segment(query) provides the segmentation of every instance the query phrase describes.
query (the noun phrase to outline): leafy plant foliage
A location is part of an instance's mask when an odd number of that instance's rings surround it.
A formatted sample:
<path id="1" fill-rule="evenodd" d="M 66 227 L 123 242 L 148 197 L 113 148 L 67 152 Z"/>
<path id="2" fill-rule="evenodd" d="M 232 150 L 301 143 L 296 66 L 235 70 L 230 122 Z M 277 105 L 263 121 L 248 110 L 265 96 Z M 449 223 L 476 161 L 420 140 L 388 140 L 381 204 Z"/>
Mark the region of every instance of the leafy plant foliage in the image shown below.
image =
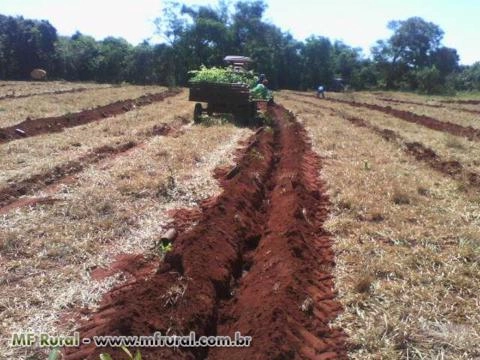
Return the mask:
<path id="1" fill-rule="evenodd" d="M 381 40 L 373 47 L 371 58 L 365 57 L 360 49 L 322 36 L 312 36 L 301 42 L 263 18 L 267 6 L 264 0 L 238 1 L 232 5 L 224 0 L 220 0 L 217 6 L 187 6 L 174 1 L 166 1 L 163 14 L 155 20 L 158 34 L 164 37 L 165 43 L 154 45 L 146 41 L 134 47 L 122 38 L 109 37 L 100 41 L 78 32 L 70 37 L 58 36 L 56 29 L 48 22 L 0 15 L 0 79 L 28 79 L 31 69 L 42 68 L 48 72 L 49 79 L 63 79 L 73 81 L 92 81 L 114 83 L 126 82 L 143 84 L 185 85 L 189 81 L 254 82 L 254 78 L 243 79 L 223 68 L 224 55 L 244 55 L 253 59 L 255 73 L 266 73 L 271 88 L 312 89 L 321 84 L 328 90 L 333 88 L 340 77 L 345 85 L 355 89 L 380 88 L 414 90 L 426 92 L 443 92 L 454 89 L 465 90 L 479 90 L 478 63 L 471 66 L 459 66 L 457 50 L 441 45 L 444 33 L 440 27 L 419 17 L 392 21 L 387 26 L 393 32 L 390 38 Z M 189 73 L 203 65 L 209 68 Z"/>

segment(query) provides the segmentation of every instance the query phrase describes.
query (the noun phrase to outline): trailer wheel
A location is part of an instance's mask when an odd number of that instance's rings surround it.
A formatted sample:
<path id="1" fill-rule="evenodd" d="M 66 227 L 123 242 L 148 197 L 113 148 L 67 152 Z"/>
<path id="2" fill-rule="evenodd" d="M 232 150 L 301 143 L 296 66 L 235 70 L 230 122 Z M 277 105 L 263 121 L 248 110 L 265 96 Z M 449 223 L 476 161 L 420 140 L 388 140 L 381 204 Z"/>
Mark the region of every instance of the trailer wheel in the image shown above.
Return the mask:
<path id="1" fill-rule="evenodd" d="M 200 103 L 196 103 L 195 106 L 193 115 L 194 119 L 194 123 L 196 123 L 197 124 L 201 122 L 201 117 L 203 110 L 202 106 Z"/>
<path id="2" fill-rule="evenodd" d="M 252 102 L 250 106 L 250 116 L 253 120 L 254 119 L 257 113 L 257 106 L 256 102 Z"/>
<path id="3" fill-rule="evenodd" d="M 208 116 L 212 116 L 214 112 L 214 105 L 213 105 L 209 103 L 208 103 L 206 111 L 207 111 Z"/>

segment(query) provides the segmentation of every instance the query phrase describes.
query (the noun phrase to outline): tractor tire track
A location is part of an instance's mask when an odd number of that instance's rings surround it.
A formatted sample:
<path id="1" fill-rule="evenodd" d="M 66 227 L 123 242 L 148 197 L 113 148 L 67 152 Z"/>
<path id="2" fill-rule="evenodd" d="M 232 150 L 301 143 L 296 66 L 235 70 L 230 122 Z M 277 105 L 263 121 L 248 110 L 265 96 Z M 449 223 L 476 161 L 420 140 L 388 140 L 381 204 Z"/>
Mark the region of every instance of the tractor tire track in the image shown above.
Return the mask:
<path id="1" fill-rule="evenodd" d="M 96 148 L 74 160 L 58 165 L 51 169 L 42 173 L 33 175 L 24 180 L 13 183 L 10 185 L 0 189 L 0 215 L 5 214 L 14 209 L 26 206 L 54 202 L 55 200 L 48 198 L 23 197 L 34 193 L 41 190 L 49 194 L 55 193 L 60 185 L 74 182 L 73 175 L 81 172 L 89 166 L 125 153 L 135 148 L 142 146 L 144 142 L 137 143 L 133 141 L 129 141 L 115 146 L 106 145 Z M 163 124 L 155 125 L 146 136 L 148 138 L 155 136 L 176 136 L 186 121 L 182 120 L 171 124 Z"/>
<path id="2" fill-rule="evenodd" d="M 386 140 L 394 142 L 401 147 L 404 152 L 412 156 L 417 160 L 426 163 L 433 169 L 456 180 L 460 181 L 471 187 L 480 188 L 480 174 L 468 170 L 459 162 L 455 160 L 447 160 L 442 158 L 433 150 L 418 142 L 410 142 L 399 134 L 399 133 L 389 129 L 380 128 L 361 118 L 347 115 L 333 108 L 308 101 L 301 100 L 302 102 L 328 111 L 333 111 L 338 116 L 350 122 L 356 126 L 366 128 L 376 133 Z"/>
<path id="3" fill-rule="evenodd" d="M 335 263 L 331 239 L 322 226 L 328 215 L 328 199 L 318 178 L 319 158 L 312 152 L 305 130 L 283 107 L 276 105 L 268 111 L 274 122 L 273 128 L 260 128 L 240 154 L 236 170 L 225 175 L 220 182 L 224 190 L 222 195 L 204 202 L 197 225 L 178 236 L 171 251 L 155 274 L 149 278 L 140 278 L 109 293 L 98 311 L 80 327 L 81 338 L 99 335 L 151 335 L 157 331 L 166 334 L 188 335 L 192 330 L 198 335 L 232 335 L 235 330 L 253 338 L 251 348 L 185 348 L 175 349 L 164 347 L 140 348 L 143 359 L 272 359 L 277 358 L 320 359 L 346 359 L 345 336 L 341 330 L 329 328 L 329 323 L 341 310 L 340 304 L 336 301 L 331 270 Z M 77 349 L 66 349 L 66 359 L 97 359 L 100 352 L 107 352 L 114 356 L 121 355 L 117 348 L 97 349 L 92 345 L 85 345 Z"/>
<path id="4" fill-rule="evenodd" d="M 388 114 L 405 121 L 418 124 L 431 129 L 449 133 L 453 135 L 465 137 L 473 141 L 480 141 L 480 129 L 474 128 L 470 126 L 468 127 L 449 122 L 445 122 L 434 118 L 423 115 L 419 115 L 409 111 L 399 110 L 386 105 L 386 107 L 378 105 L 338 99 L 326 98 L 326 101 L 350 105 L 351 107 L 364 108 Z M 294 95 L 311 98 L 315 98 L 315 96 L 303 94 L 295 92 Z"/>
<path id="5" fill-rule="evenodd" d="M 110 104 L 79 112 L 60 116 L 34 119 L 27 118 L 26 120 L 18 124 L 8 127 L 0 128 L 0 144 L 23 138 L 44 134 L 57 132 L 61 132 L 64 128 L 68 128 L 86 124 L 91 122 L 108 118 L 131 111 L 138 107 L 146 106 L 156 102 L 162 101 L 166 98 L 179 94 L 181 89 L 172 89 L 161 93 L 144 95 L 139 98 L 119 101 Z"/>

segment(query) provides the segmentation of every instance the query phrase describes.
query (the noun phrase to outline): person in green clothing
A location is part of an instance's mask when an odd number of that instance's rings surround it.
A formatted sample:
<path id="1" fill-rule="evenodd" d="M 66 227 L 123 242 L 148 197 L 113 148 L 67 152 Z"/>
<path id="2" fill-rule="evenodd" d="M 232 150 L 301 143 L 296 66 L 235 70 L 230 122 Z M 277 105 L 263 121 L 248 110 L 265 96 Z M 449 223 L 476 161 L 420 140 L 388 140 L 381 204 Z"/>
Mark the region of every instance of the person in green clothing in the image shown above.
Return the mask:
<path id="1" fill-rule="evenodd" d="M 267 87 L 268 83 L 268 80 L 264 79 L 261 83 L 257 84 L 252 90 L 251 88 L 251 94 L 253 99 L 259 99 L 270 100 L 271 98 L 271 93 L 268 89 Z"/>

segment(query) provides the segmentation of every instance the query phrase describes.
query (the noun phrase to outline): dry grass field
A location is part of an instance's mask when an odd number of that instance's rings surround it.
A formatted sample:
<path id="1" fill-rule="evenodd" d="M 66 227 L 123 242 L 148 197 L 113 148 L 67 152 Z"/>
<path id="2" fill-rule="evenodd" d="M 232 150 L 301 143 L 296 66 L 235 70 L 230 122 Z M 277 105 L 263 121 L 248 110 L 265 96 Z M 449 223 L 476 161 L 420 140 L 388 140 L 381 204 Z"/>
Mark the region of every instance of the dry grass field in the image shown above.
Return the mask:
<path id="1" fill-rule="evenodd" d="M 99 106 L 108 104 L 115 101 L 136 98 L 146 93 L 155 93 L 166 89 L 163 87 L 130 86 L 108 87 L 104 86 L 92 87 L 87 90 L 77 93 L 49 94 L 45 94 L 20 98 L 11 98 L 0 100 L 0 127 L 11 126 L 24 120 L 28 117 L 32 119 L 63 115 Z"/>
<path id="2" fill-rule="evenodd" d="M 404 139 L 421 142 L 443 156 L 456 159 L 466 166 L 478 171 L 478 154 L 480 144 L 419 126 L 374 111 L 359 109 L 321 99 L 311 99 L 283 91 L 277 99 L 293 111 L 308 129 L 315 149 L 325 159 L 321 174 L 328 184 L 332 208 L 327 227 L 335 237 L 336 262 L 335 281 L 345 311 L 334 324 L 348 332 L 350 354 L 353 359 L 472 359 L 480 357 L 480 323 L 478 295 L 480 291 L 480 195 L 477 188 L 472 188 L 432 169 L 404 151 L 402 144 L 393 143 L 364 127 L 357 127 L 345 119 L 344 115 L 355 115 L 376 126 L 400 133 Z M 354 98 L 375 102 L 375 95 L 353 93 Z M 444 119 L 463 122 L 463 113 L 457 113 L 455 119 Z M 414 96 L 416 102 L 425 101 L 423 97 Z M 335 97 L 347 95 L 328 94 Z"/>
<path id="3" fill-rule="evenodd" d="M 87 164 L 83 170 L 63 183 L 28 194 L 28 198 L 40 199 L 36 206 L 16 208 L 0 215 L 0 288 L 1 336 L 5 341 L 13 331 L 30 330 L 66 333 L 74 330 L 76 325 L 69 311 L 83 307 L 94 307 L 104 293 L 114 285 L 126 280 L 125 274 L 118 273 L 98 281 L 91 277 L 91 270 L 112 263 L 119 254 L 140 254 L 155 258 L 162 255 L 152 248 L 171 220 L 168 210 L 195 207 L 200 201 L 220 191 L 211 174 L 216 167 L 230 164 L 239 141 L 245 139 L 252 131 L 230 125 L 190 126 L 193 104 L 187 102 L 185 92 L 161 102 L 137 109 L 122 115 L 66 130 L 60 133 L 43 135 L 1 145 L 2 186 L 30 178 L 36 174 L 42 174 L 102 146 L 113 146 L 131 142 L 135 146 L 122 153 L 114 154 L 94 164 Z M 1 359 L 46 359 L 45 351 L 8 348 L 2 344 L 0 354 Z M 135 97 L 141 94 L 140 87 L 122 89 L 122 96 L 115 92 L 95 101 L 106 103 L 115 97 Z M 178 131 L 169 136 L 154 135 L 152 128 L 163 123 L 175 125 Z M 71 102 L 67 94 L 57 95 L 60 101 Z M 144 87 L 144 92 L 154 92 L 160 89 Z"/>
<path id="4" fill-rule="evenodd" d="M 53 93 L 62 91 L 69 91 L 73 89 L 95 89 L 108 88 L 112 86 L 107 84 L 85 83 L 77 83 L 62 81 L 50 81 L 46 82 L 40 81 L 36 82 L 22 81 L 2 81 L 0 84 L 0 98 L 7 97 L 18 97 L 35 95 L 42 93 Z"/>
<path id="5" fill-rule="evenodd" d="M 280 90 L 274 99 L 293 113 L 306 130 L 321 163 L 318 173 L 326 188 L 330 200 L 328 220 L 323 226 L 331 233 L 335 255 L 334 282 L 343 311 L 331 325 L 347 333 L 346 348 L 351 359 L 480 359 L 480 187 L 473 176 L 480 173 L 480 142 L 403 120 L 387 113 L 332 101 L 328 98 L 386 106 L 480 130 L 480 105 L 443 102 L 454 98 L 426 97 L 412 94 L 383 92 L 327 94 L 327 99 L 318 99 L 307 93 Z M 129 271 L 108 271 L 124 254 L 137 255 L 157 264 L 162 263 L 164 253 L 155 247 L 160 235 L 172 225 L 174 209 L 198 209 L 202 201 L 220 193 L 222 189 L 214 177 L 215 169 L 234 165 L 236 152 L 255 131 L 218 121 L 202 125 L 192 124 L 193 103 L 188 101 L 188 90 L 177 94 L 116 116 L 51 133 L 0 143 L 0 192 L 20 183 L 27 190 L 12 195 L 0 208 L 0 359 L 46 359 L 46 350 L 34 348 L 13 348 L 7 345 L 14 331 L 29 331 L 67 334 L 75 330 L 83 316 L 79 309 L 95 310 L 107 291 L 131 280 Z M 162 92 L 166 88 L 133 86 L 109 87 L 90 84 L 0 82 L 0 94 L 36 94 L 86 87 L 90 89 L 77 93 L 46 94 L 0 100 L 0 127 L 15 125 L 27 117 L 36 118 L 65 114 L 149 93 Z M 436 154 L 425 158 L 417 157 L 410 149 L 412 142 L 422 149 Z M 455 169 L 434 166 L 442 161 Z M 252 152 L 258 159 L 264 155 Z"/>

